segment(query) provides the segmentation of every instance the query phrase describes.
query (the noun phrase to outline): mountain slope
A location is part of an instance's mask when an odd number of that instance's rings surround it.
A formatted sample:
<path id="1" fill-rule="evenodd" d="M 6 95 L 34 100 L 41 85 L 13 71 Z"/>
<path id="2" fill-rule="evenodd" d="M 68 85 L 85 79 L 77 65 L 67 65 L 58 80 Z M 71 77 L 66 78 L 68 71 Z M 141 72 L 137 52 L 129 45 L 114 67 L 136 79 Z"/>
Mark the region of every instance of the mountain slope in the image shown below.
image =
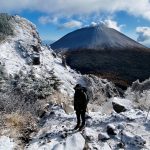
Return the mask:
<path id="1" fill-rule="evenodd" d="M 72 32 L 66 35 L 57 41 L 52 44 L 51 43 L 51 48 L 55 50 L 56 49 L 70 49 L 74 50 L 77 49 L 106 49 L 106 48 L 110 49 L 114 49 L 139 48 L 147 48 L 133 40 L 119 32 L 111 28 L 109 28 L 104 25 L 98 25 L 100 26 L 89 27 L 83 28 Z"/>
<path id="2" fill-rule="evenodd" d="M 128 86 L 134 81 L 138 79 L 142 81 L 150 77 L 150 68 L 149 70 L 150 63 L 150 51 L 149 49 L 133 40 L 119 32 L 113 29 L 107 27 L 103 25 L 99 25 L 99 26 L 83 28 L 70 33 L 63 37 L 59 40 L 52 44 L 51 47 L 56 51 L 64 51 L 66 56 L 66 61 L 68 65 L 84 74 L 95 74 L 100 77 L 108 79 L 112 81 L 118 86 L 124 89 Z"/>

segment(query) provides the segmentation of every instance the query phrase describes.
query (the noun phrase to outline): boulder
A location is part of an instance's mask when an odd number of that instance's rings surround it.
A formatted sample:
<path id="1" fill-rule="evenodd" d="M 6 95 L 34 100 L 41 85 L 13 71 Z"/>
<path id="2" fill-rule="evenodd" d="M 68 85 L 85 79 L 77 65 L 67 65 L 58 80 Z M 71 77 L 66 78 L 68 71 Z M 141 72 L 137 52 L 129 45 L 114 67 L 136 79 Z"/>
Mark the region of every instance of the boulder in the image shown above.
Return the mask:
<path id="1" fill-rule="evenodd" d="M 116 135 L 117 134 L 116 129 L 116 127 L 112 124 L 108 124 L 107 127 L 107 131 L 108 135 Z"/>
<path id="2" fill-rule="evenodd" d="M 65 142 L 61 143 L 58 143 L 52 147 L 52 150 L 83 150 L 85 145 L 85 140 L 82 135 L 78 132 L 79 133 L 76 133 L 72 135 L 67 137 Z"/>
<path id="3" fill-rule="evenodd" d="M 105 142 L 101 145 L 100 150 L 112 150 L 110 146 L 109 147 L 108 143 Z"/>
<path id="4" fill-rule="evenodd" d="M 98 131 L 96 131 L 91 128 L 86 127 L 84 133 L 84 135 L 83 135 L 87 141 L 87 142 L 91 142 L 97 140 L 98 133 L 96 132 Z"/>
<path id="5" fill-rule="evenodd" d="M 110 136 L 106 133 L 100 133 L 98 136 L 98 140 L 105 141 L 110 139 Z"/>
<path id="6" fill-rule="evenodd" d="M 36 54 L 35 53 L 32 57 L 33 63 L 32 61 L 33 65 L 40 65 L 40 56 Z"/>
<path id="7" fill-rule="evenodd" d="M 114 97 L 112 101 L 113 109 L 118 113 L 125 112 L 127 110 L 132 108 L 132 104 L 130 100 L 118 98 L 116 96 L 115 99 Z"/>
<path id="8" fill-rule="evenodd" d="M 130 145 L 134 145 L 136 147 L 140 148 L 144 147 L 144 146 L 146 143 L 147 142 L 143 139 L 144 138 L 138 135 L 135 135 L 129 132 L 124 132 L 126 131 L 122 132 L 122 139 L 123 143 Z"/>

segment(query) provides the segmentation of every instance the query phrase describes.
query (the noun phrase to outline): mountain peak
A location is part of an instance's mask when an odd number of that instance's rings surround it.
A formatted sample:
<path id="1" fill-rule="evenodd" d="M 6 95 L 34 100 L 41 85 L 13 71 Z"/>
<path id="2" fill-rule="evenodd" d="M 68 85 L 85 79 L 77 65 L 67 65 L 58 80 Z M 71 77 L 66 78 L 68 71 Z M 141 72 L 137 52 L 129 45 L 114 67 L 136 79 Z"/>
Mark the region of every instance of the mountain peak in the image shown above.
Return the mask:
<path id="1" fill-rule="evenodd" d="M 56 50 L 65 49 L 75 50 L 76 49 L 94 49 L 98 50 L 105 49 L 111 49 L 109 50 L 116 49 L 132 49 L 137 48 L 135 49 L 140 49 L 147 48 L 123 34 L 115 30 L 116 29 L 109 28 L 105 25 L 102 23 L 100 23 L 100 24 L 92 26 L 82 28 L 74 31 L 66 35 L 57 41 L 52 44 L 51 45 L 52 49 Z"/>

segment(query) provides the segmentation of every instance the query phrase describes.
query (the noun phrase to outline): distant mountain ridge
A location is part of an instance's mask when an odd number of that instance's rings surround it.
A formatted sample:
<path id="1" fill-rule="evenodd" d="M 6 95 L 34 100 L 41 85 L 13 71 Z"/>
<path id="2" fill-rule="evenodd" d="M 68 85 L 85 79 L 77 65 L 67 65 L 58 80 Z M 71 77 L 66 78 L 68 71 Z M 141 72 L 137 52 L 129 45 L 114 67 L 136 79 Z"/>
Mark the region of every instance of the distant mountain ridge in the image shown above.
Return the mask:
<path id="1" fill-rule="evenodd" d="M 122 88 L 128 87 L 134 81 L 138 79 L 142 81 L 150 77 L 150 49 L 142 45 L 123 34 L 115 30 L 116 29 L 109 28 L 103 25 L 98 26 L 90 27 L 79 29 L 68 34 L 63 37 L 51 45 L 51 48 L 58 52 L 62 51 L 65 55 L 67 64 L 71 66 L 71 68 L 75 69 L 79 71 L 84 74 L 93 74 L 103 78 L 106 78 Z"/>
<path id="2" fill-rule="evenodd" d="M 66 35 L 57 41 L 52 44 L 51 43 L 51 48 L 55 50 L 55 49 L 59 50 L 57 49 L 83 49 L 81 48 L 88 49 L 118 49 L 137 48 L 141 49 L 146 48 L 146 47 L 142 45 L 130 38 L 123 34 L 119 32 L 114 29 L 106 27 L 105 25 L 101 24 L 102 25 L 88 27 L 82 28 L 72 32 Z"/>

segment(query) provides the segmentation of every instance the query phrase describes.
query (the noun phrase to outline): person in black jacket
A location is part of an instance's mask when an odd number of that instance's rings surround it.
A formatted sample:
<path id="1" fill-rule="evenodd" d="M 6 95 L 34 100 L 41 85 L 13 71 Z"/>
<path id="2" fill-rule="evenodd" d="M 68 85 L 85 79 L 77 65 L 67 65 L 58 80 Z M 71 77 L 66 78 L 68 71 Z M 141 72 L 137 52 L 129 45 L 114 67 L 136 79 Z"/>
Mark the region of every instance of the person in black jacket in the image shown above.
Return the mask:
<path id="1" fill-rule="evenodd" d="M 85 92 L 83 87 L 79 84 L 77 84 L 74 89 L 75 89 L 74 100 L 74 110 L 76 111 L 77 123 L 76 127 L 74 128 L 75 130 L 79 128 L 79 130 L 82 130 L 85 126 L 85 114 L 87 106 L 87 97 L 86 92 Z M 82 120 L 82 123 L 80 127 L 80 125 L 81 121 L 80 123 L 80 116 Z"/>

